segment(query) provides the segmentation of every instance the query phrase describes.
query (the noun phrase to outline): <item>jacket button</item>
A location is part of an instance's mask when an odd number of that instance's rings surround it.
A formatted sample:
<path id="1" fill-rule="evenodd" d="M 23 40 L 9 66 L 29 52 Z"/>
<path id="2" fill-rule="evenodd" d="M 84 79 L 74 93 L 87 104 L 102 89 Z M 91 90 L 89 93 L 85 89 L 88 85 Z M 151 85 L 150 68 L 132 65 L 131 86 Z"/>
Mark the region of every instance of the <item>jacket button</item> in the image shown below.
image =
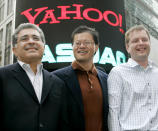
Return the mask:
<path id="1" fill-rule="evenodd" d="M 44 126 L 41 122 L 39 125 L 40 128 L 43 128 Z"/>

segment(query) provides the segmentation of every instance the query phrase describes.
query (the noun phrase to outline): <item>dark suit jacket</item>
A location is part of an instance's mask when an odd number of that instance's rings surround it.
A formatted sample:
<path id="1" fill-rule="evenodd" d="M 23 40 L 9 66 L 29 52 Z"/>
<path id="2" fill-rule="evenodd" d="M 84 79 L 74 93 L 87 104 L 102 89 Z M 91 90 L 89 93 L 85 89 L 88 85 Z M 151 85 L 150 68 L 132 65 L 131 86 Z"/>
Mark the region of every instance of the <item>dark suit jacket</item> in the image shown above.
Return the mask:
<path id="1" fill-rule="evenodd" d="M 0 126 L 0 130 L 3 131 L 66 131 L 67 127 L 66 98 L 66 92 L 64 82 L 54 75 L 52 75 L 48 72 L 45 70 L 43 70 L 43 87 L 42 91 L 41 103 L 40 104 L 37 98 L 33 87 L 26 73 L 25 72 L 18 63 L 16 63 L 2 68 L 0 68 L 0 121 L 1 119 Z"/>
<path id="2" fill-rule="evenodd" d="M 55 71 L 51 73 L 56 75 L 64 81 L 68 89 L 69 103 L 69 116 L 71 131 L 84 131 L 85 129 L 84 113 L 84 109 L 83 104 L 81 91 L 77 77 L 74 70 L 73 70 L 72 66 L 68 66 L 68 67 L 63 68 Z M 98 77 L 101 85 L 103 96 L 103 115 L 104 113 L 103 119 L 104 131 L 106 131 L 108 130 L 107 125 L 108 107 L 108 103 L 107 86 L 107 76 L 103 71 L 99 70 L 96 70 L 98 71 Z"/>

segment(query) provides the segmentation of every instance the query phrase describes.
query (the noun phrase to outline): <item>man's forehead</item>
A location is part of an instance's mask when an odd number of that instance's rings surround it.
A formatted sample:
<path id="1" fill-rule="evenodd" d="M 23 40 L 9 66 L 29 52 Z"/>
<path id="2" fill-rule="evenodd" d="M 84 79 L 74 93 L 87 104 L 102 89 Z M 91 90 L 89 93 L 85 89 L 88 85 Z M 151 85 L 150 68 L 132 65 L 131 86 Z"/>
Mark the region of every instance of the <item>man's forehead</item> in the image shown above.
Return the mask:
<path id="1" fill-rule="evenodd" d="M 144 35 L 148 36 L 145 30 L 136 30 L 132 31 L 129 35 L 129 38 L 134 37 L 144 36 Z"/>
<path id="2" fill-rule="evenodd" d="M 27 29 L 22 29 L 18 34 L 19 36 L 30 35 L 35 35 L 40 36 L 39 32 L 35 29 L 31 28 L 25 28 Z"/>

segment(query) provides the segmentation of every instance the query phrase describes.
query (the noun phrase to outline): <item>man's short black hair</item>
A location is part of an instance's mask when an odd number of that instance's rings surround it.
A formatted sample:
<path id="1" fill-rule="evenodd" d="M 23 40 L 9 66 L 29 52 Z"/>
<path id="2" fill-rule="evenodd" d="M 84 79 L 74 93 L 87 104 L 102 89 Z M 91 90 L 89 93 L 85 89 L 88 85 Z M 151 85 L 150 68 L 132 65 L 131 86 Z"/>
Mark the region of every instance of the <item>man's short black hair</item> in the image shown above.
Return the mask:
<path id="1" fill-rule="evenodd" d="M 80 25 L 82 26 L 79 26 L 72 32 L 71 37 L 71 41 L 73 45 L 74 40 L 74 36 L 77 34 L 87 32 L 91 34 L 96 45 L 99 45 L 99 35 L 98 31 L 95 30 L 95 28 L 92 28 L 85 25 Z"/>

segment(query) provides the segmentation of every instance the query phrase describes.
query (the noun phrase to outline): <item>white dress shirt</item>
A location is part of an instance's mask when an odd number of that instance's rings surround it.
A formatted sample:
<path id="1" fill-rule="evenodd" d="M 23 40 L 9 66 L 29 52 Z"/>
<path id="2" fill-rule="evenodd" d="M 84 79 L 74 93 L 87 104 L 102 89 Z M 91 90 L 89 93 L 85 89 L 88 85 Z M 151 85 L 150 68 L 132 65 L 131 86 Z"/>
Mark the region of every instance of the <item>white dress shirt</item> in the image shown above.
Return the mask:
<path id="1" fill-rule="evenodd" d="M 108 85 L 109 107 L 109 118 L 108 116 L 109 131 L 158 131 L 158 69 L 155 64 L 153 64 L 150 60 L 146 69 L 145 69 L 132 59 L 130 58 L 127 63 L 122 64 L 113 68 L 110 73 L 108 79 Z"/>
<path id="2" fill-rule="evenodd" d="M 40 103 L 41 99 L 42 92 L 43 80 L 43 72 L 42 74 L 43 65 L 42 64 L 38 64 L 37 66 L 37 70 L 36 74 L 34 73 L 30 67 L 30 65 L 18 60 L 18 62 L 23 69 L 24 69 L 30 80 L 34 88 L 34 90 L 39 101 Z"/>

